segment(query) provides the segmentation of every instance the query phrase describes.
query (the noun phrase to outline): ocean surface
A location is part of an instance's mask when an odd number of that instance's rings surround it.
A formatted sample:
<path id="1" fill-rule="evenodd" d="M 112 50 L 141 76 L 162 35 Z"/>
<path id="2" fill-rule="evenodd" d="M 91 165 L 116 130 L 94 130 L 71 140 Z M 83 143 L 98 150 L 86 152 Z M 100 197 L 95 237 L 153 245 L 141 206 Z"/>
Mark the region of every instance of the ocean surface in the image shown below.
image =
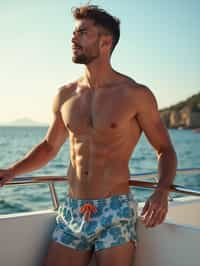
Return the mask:
<path id="1" fill-rule="evenodd" d="M 49 190 L 48 184 L 34 184 L 30 185 L 16 186 L 17 185 L 0 187 L 0 214 L 5 214 L 50 209 L 53 207 Z M 8 167 L 15 162 L 20 160 L 29 151 L 42 140 L 46 133 L 48 127 L 0 127 L 0 170 Z M 192 131 L 193 130 L 180 130 L 170 129 L 169 132 L 171 139 L 176 151 L 178 159 L 178 169 L 187 168 L 200 168 L 200 134 Z M 129 162 L 130 175 L 151 172 L 157 171 L 157 160 L 155 151 L 146 138 L 143 133 L 133 153 Z M 68 140 L 63 146 L 57 156 L 44 167 L 38 170 L 25 175 L 33 177 L 44 175 L 53 176 L 66 175 L 66 169 L 69 164 L 69 144 Z M 188 174 L 190 175 L 177 174 L 173 184 L 184 185 L 194 189 L 200 190 L 200 174 Z M 135 199 L 139 202 L 144 201 L 152 194 L 153 190 L 137 188 L 133 187 L 131 188 L 135 195 Z M 56 189 L 60 203 L 62 203 L 69 187 L 64 182 L 62 183 L 56 184 Z M 184 194 L 170 193 L 172 197 L 182 197 Z"/>

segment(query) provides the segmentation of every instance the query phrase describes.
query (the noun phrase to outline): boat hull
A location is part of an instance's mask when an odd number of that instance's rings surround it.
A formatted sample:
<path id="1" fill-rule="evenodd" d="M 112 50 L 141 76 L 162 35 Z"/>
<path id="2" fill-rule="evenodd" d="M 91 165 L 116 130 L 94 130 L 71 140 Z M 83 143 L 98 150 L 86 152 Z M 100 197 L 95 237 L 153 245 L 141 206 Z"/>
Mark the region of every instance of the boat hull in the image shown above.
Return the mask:
<path id="1" fill-rule="evenodd" d="M 173 202 L 169 202 L 169 210 L 165 221 L 160 225 L 150 229 L 146 228 L 140 221 L 140 216 L 138 216 L 137 223 L 138 244 L 135 258 L 133 262 L 133 266 L 199 266 L 200 256 L 199 248 L 200 242 L 200 199 L 196 197 L 187 197 L 185 198 L 180 198 Z M 48 247 L 51 240 L 51 235 L 54 228 L 57 212 L 52 210 L 43 211 L 8 215 L 0 215 L 0 265 L 3 266 L 42 266 L 42 263 L 47 253 Z M 145 203 L 140 203 L 138 213 L 140 213 Z M 95 258 L 93 256 L 90 266 L 95 266 Z"/>

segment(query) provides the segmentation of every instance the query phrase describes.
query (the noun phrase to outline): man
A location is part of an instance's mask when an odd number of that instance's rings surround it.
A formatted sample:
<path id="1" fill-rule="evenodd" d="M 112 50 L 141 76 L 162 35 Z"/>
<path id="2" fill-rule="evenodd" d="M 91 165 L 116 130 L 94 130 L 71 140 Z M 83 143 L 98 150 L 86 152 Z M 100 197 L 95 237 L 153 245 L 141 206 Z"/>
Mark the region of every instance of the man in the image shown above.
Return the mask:
<path id="1" fill-rule="evenodd" d="M 85 71 L 82 77 L 60 89 L 55 97 L 53 104 L 54 120 L 42 142 L 37 146 L 20 161 L 8 169 L 0 171 L 0 176 L 2 185 L 18 175 L 32 171 L 41 167 L 54 158 L 65 141 L 69 136 L 70 144 L 70 164 L 67 175 L 69 179 L 69 190 L 65 203 L 59 210 L 53 235 L 53 240 L 50 245 L 48 255 L 45 261 L 45 266 L 87 266 L 94 251 L 96 257 L 97 265 L 104 266 L 128 266 L 132 265 L 136 249 L 137 238 L 135 229 L 136 217 L 136 210 L 134 206 L 134 199 L 128 186 L 129 176 L 128 162 L 135 147 L 143 131 L 157 152 L 158 160 L 159 181 L 156 189 L 144 206 L 141 217 L 142 221 L 147 228 L 155 227 L 163 222 L 168 210 L 168 200 L 169 188 L 175 176 L 177 161 L 175 152 L 166 129 L 161 121 L 155 97 L 149 88 L 114 70 L 111 66 L 110 61 L 111 55 L 119 39 L 120 33 L 119 20 L 96 6 L 88 5 L 73 9 L 73 15 L 76 21 L 76 26 L 72 37 L 73 63 L 85 64 Z"/>

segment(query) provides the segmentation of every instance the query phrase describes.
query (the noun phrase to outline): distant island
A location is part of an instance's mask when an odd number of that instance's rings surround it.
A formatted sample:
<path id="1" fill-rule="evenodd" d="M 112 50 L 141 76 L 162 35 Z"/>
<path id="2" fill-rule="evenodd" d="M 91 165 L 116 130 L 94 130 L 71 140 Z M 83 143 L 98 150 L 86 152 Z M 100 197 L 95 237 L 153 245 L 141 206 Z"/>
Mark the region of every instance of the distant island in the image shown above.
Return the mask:
<path id="1" fill-rule="evenodd" d="M 180 102 L 175 105 L 159 110 L 162 119 L 167 128 L 192 129 L 196 129 L 196 131 L 200 131 L 200 92 L 194 95 L 193 95 L 185 100 Z"/>
<path id="2" fill-rule="evenodd" d="M 33 121 L 32 119 L 25 117 L 23 118 L 21 118 L 10 122 L 4 123 L 0 123 L 0 126 L 45 126 L 49 125 L 44 123 Z"/>

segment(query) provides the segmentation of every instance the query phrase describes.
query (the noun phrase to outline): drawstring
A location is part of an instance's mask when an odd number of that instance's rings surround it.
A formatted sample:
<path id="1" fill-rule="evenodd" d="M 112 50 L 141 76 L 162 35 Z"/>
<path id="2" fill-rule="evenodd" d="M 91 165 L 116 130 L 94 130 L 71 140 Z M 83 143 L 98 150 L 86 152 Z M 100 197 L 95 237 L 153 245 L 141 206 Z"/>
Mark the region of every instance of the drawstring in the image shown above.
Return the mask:
<path id="1" fill-rule="evenodd" d="M 97 211 L 97 210 L 96 206 L 90 203 L 85 203 L 80 209 L 80 213 L 84 213 L 85 214 L 85 218 L 88 222 L 91 217 L 91 214 L 94 213 L 98 212 Z"/>

